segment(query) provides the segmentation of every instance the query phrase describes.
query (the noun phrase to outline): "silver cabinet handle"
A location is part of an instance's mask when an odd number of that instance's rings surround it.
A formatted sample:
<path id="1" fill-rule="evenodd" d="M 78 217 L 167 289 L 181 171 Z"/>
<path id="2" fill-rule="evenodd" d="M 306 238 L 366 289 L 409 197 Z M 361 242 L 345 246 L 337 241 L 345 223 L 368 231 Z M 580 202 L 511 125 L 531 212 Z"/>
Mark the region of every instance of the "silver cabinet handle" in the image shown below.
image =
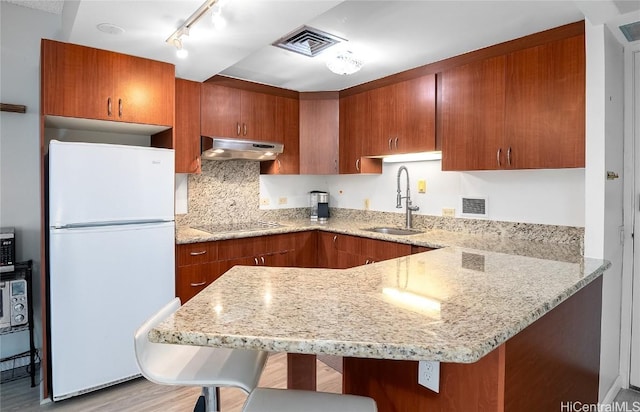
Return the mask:
<path id="1" fill-rule="evenodd" d="M 123 108 L 122 99 L 120 98 L 118 102 L 118 115 L 121 119 L 123 112 Z"/>
<path id="2" fill-rule="evenodd" d="M 258 258 L 256 257 L 254 257 L 254 261 L 255 265 L 259 265 L 258 260 Z"/>
<path id="3" fill-rule="evenodd" d="M 512 149 L 510 146 L 507 151 L 507 165 L 510 166 L 511 166 L 511 155 Z"/>
<path id="4" fill-rule="evenodd" d="M 241 126 L 239 122 L 237 122 L 237 135 L 240 136 L 241 132 Z"/>
<path id="5" fill-rule="evenodd" d="M 334 169 L 336 173 L 338 170 L 338 161 L 336 158 L 334 161 Z"/>
<path id="6" fill-rule="evenodd" d="M 190 286 L 193 287 L 197 287 L 202 286 L 206 284 L 206 280 L 205 282 L 194 283 L 190 283 Z"/>
<path id="7" fill-rule="evenodd" d="M 368 265 L 370 262 L 368 258 L 365 262 L 365 265 Z"/>
<path id="8" fill-rule="evenodd" d="M 266 264 L 265 263 L 265 259 L 264 256 L 261 256 L 262 265 Z"/>
<path id="9" fill-rule="evenodd" d="M 356 159 L 355 165 L 356 171 L 360 172 L 360 158 Z"/>
<path id="10" fill-rule="evenodd" d="M 333 238 L 333 243 L 335 244 L 337 240 L 337 236 L 336 234 Z"/>
<path id="11" fill-rule="evenodd" d="M 395 140 L 395 148 L 397 151 L 398 147 L 398 137 L 396 137 Z"/>
<path id="12" fill-rule="evenodd" d="M 389 138 L 388 141 L 388 146 L 389 150 L 392 150 L 392 138 Z"/>
<path id="13" fill-rule="evenodd" d="M 108 99 L 108 116 L 112 116 L 112 100 L 110 96 Z"/>
<path id="14" fill-rule="evenodd" d="M 278 172 L 281 171 L 282 167 L 281 162 L 279 159 L 276 159 L 277 164 L 277 168 Z"/>
<path id="15" fill-rule="evenodd" d="M 497 166 L 500 167 L 501 167 L 501 163 L 500 158 L 502 149 L 500 147 L 497 151 Z"/>
<path id="16" fill-rule="evenodd" d="M 208 252 L 205 250 L 197 252 L 190 252 L 190 255 L 193 256 L 197 256 L 206 254 Z"/>
<path id="17" fill-rule="evenodd" d="M 246 136 L 247 134 L 247 127 L 246 123 L 243 123 L 243 135 Z"/>

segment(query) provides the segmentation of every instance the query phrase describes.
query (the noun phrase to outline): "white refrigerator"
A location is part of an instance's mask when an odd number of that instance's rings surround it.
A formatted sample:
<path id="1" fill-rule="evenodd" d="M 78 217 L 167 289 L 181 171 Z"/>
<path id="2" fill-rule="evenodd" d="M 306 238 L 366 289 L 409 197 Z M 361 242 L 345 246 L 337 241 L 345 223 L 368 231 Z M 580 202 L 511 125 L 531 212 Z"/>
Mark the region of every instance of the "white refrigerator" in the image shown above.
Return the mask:
<path id="1" fill-rule="evenodd" d="M 53 401 L 60 400 L 95 390 L 139 376 L 133 344 L 134 331 L 150 316 L 174 297 L 175 246 L 174 217 L 174 150 L 120 145 L 52 141 L 49 146 L 49 279 L 50 346 Z"/>

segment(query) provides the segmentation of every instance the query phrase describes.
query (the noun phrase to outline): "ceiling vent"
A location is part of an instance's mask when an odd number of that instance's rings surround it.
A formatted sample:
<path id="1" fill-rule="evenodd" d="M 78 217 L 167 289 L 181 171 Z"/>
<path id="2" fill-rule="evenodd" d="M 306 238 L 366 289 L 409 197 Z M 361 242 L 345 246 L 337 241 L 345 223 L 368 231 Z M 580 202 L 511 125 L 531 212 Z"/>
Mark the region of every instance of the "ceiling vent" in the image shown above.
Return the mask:
<path id="1" fill-rule="evenodd" d="M 310 57 L 314 57 L 333 45 L 343 42 L 346 40 L 330 34 L 307 26 L 302 27 L 272 43 L 272 45 L 297 53 Z"/>
<path id="2" fill-rule="evenodd" d="M 628 41 L 631 42 L 640 40 L 640 21 L 620 26 L 619 27 L 622 32 Z"/>

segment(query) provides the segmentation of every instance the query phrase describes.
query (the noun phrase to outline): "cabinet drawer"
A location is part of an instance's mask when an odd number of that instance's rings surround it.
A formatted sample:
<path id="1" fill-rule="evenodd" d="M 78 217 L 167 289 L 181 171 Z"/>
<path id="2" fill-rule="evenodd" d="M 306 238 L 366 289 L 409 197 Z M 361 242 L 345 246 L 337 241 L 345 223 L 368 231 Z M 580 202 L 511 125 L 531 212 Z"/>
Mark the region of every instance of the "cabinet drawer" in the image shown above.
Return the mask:
<path id="1" fill-rule="evenodd" d="M 180 297 L 183 304 L 202 290 L 220 276 L 219 263 L 217 262 L 210 263 L 207 263 L 187 266 L 179 267 L 176 273 L 176 296 Z"/>
<path id="2" fill-rule="evenodd" d="M 217 248 L 215 242 L 200 242 L 196 243 L 177 245 L 177 262 L 178 266 L 184 266 L 210 262 L 217 260 Z"/>

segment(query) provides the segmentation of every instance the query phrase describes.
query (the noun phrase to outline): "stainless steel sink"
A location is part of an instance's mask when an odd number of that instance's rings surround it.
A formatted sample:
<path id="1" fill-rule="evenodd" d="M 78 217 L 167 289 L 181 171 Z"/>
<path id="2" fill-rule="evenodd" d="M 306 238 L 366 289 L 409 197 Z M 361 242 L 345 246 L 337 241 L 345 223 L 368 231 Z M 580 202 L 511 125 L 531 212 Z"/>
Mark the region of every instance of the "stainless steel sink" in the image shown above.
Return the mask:
<path id="1" fill-rule="evenodd" d="M 373 232 L 394 235 L 413 235 L 423 233 L 423 232 L 418 230 L 394 227 L 376 227 L 372 228 L 363 229 L 363 230 Z"/>

